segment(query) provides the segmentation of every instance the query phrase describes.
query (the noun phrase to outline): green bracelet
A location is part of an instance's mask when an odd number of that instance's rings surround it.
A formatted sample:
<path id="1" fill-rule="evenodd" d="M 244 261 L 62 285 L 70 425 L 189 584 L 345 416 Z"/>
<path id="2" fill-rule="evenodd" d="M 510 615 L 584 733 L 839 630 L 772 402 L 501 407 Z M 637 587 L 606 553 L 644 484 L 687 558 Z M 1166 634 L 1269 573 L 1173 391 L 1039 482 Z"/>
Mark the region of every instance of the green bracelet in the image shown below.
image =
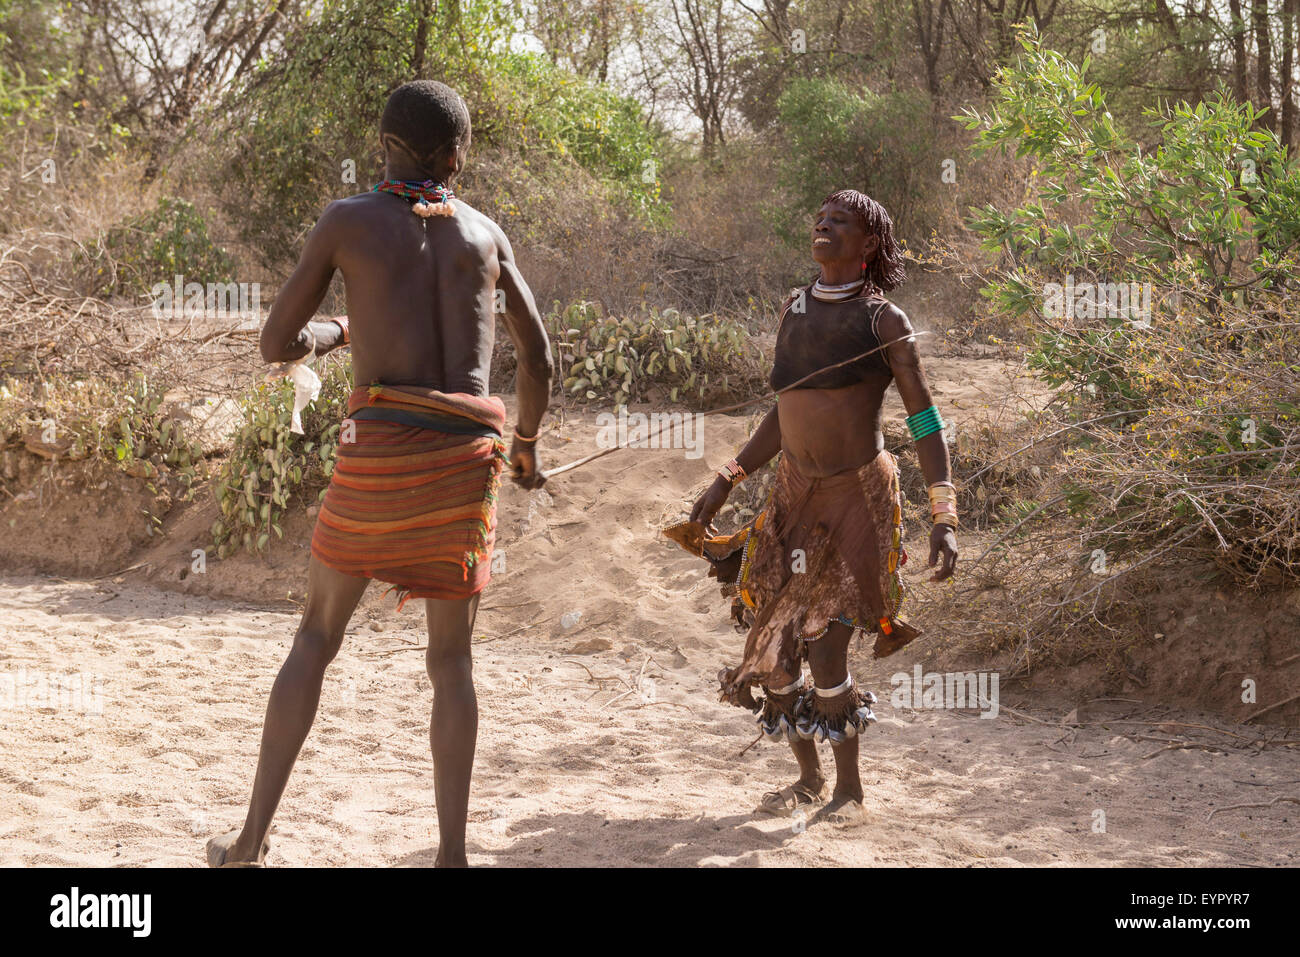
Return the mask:
<path id="1" fill-rule="evenodd" d="M 907 418 L 906 422 L 913 440 L 917 441 L 944 428 L 944 423 L 935 406 L 931 406 Z"/>

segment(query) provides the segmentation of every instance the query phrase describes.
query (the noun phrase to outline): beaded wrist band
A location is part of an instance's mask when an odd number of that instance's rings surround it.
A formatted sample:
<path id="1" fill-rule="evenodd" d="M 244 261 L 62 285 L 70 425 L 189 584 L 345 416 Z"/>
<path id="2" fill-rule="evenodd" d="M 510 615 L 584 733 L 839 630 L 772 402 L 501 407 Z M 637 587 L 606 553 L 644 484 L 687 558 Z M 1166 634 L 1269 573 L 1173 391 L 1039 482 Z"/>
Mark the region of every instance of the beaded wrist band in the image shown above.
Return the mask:
<path id="1" fill-rule="evenodd" d="M 943 429 L 945 425 L 935 406 L 931 406 L 907 418 L 906 422 L 913 440 L 917 441 Z"/>
<path id="2" fill-rule="evenodd" d="M 747 474 L 744 469 L 740 466 L 737 460 L 733 458 L 718 470 L 717 474 L 728 481 L 730 484 L 734 485 L 745 478 Z"/>

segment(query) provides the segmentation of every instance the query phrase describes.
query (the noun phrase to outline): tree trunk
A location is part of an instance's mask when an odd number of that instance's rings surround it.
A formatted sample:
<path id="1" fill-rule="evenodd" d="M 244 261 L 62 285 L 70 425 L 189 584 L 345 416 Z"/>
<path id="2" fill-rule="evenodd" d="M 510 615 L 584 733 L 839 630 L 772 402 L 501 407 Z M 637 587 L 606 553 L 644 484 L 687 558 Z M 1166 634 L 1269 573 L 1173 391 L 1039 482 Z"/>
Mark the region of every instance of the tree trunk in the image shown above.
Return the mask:
<path id="1" fill-rule="evenodd" d="M 1259 126 L 1271 130 L 1276 129 L 1276 115 L 1273 111 L 1272 84 L 1271 38 L 1269 29 L 1268 0 L 1252 0 L 1252 14 L 1257 50 L 1256 76 L 1257 80 L 1256 100 L 1258 108 L 1269 111 L 1259 119 Z"/>
<path id="2" fill-rule="evenodd" d="M 1283 144 L 1289 148 L 1295 146 L 1295 116 L 1296 106 L 1293 93 L 1293 85 L 1294 55 L 1297 39 L 1295 30 L 1297 13 L 1300 9 L 1300 0 L 1284 0 L 1282 15 L 1283 25 L 1283 51 L 1281 69 L 1281 118 L 1280 137 Z"/>
<path id="3" fill-rule="evenodd" d="M 416 32 L 411 67 L 413 79 L 421 79 L 424 70 L 428 44 L 428 37 L 431 20 L 436 13 L 437 4 L 435 0 L 420 0 L 417 4 L 417 17 Z"/>
<path id="4" fill-rule="evenodd" d="M 917 35 L 917 39 L 925 68 L 927 87 L 932 98 L 937 98 L 939 93 L 938 62 L 942 52 L 944 23 L 949 14 L 949 0 L 940 0 L 936 16 L 933 0 L 911 0 L 912 13 Z"/>
<path id="5" fill-rule="evenodd" d="M 1240 0 L 1229 0 L 1233 51 L 1233 96 L 1240 104 L 1248 100 L 1247 76 L 1246 30 Z"/>

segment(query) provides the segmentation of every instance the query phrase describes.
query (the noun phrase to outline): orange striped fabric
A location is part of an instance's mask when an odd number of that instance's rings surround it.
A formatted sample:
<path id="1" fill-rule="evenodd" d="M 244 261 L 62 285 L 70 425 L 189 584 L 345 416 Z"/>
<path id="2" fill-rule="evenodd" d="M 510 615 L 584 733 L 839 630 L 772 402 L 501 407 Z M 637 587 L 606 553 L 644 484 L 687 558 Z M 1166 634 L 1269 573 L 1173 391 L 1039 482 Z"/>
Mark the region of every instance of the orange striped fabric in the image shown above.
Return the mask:
<path id="1" fill-rule="evenodd" d="M 499 398 L 449 394 L 417 387 L 372 385 L 355 388 L 349 399 L 349 417 L 365 405 L 452 417 L 492 428 L 497 436 L 462 435 L 393 422 L 369 419 L 346 419 L 334 469 L 314 531 L 310 550 L 315 558 L 336 571 L 390 583 L 399 598 L 399 609 L 411 598 L 461 599 L 480 592 L 490 580 L 490 560 L 496 529 L 495 505 L 506 448 L 498 436 L 504 431 L 505 409 Z"/>

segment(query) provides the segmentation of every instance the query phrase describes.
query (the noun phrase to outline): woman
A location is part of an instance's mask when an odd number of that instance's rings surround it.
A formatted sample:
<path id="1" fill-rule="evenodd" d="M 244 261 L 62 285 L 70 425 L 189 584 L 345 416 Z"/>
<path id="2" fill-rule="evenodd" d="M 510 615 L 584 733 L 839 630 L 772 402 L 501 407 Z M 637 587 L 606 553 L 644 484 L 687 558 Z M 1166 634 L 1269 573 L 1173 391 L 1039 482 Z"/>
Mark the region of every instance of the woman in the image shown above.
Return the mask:
<path id="1" fill-rule="evenodd" d="M 893 236 L 893 222 L 880 204 L 854 189 L 832 193 L 815 215 L 810 250 L 821 271 L 815 283 L 794 292 L 782 308 L 771 380 L 779 401 L 744 446 L 692 508 L 695 545 L 683 543 L 710 559 L 726 593 L 738 595 L 737 617 L 750 626 L 741 665 L 720 672 L 722 699 L 759 711 L 759 723 L 769 736 L 788 738 L 801 772 L 795 784 L 764 795 L 758 811 L 788 815 L 824 801 L 826 783 L 817 756 L 816 741 L 830 740 L 837 770 L 831 799 L 818 816 L 841 824 L 856 823 L 864 816 L 857 736 L 872 720 L 873 695 L 859 691 L 848 673 L 848 644 L 855 630 L 876 631 L 875 657 L 892 654 L 920 633 L 895 616 L 903 594 L 897 568 L 904 560 L 896 459 L 885 450 L 880 417 L 886 389 L 894 381 L 905 406 L 931 502 L 930 567 L 939 566 L 932 581 L 952 576 L 957 558 L 955 493 L 941 419 L 934 409 L 907 316 L 882 295 L 905 280 L 902 251 Z M 736 484 L 778 454 L 783 452 L 768 506 L 752 525 L 727 538 L 701 539 Z M 751 695 L 756 683 L 766 692 L 761 702 Z M 811 683 L 802 674 L 802 660 L 808 661 Z"/>

